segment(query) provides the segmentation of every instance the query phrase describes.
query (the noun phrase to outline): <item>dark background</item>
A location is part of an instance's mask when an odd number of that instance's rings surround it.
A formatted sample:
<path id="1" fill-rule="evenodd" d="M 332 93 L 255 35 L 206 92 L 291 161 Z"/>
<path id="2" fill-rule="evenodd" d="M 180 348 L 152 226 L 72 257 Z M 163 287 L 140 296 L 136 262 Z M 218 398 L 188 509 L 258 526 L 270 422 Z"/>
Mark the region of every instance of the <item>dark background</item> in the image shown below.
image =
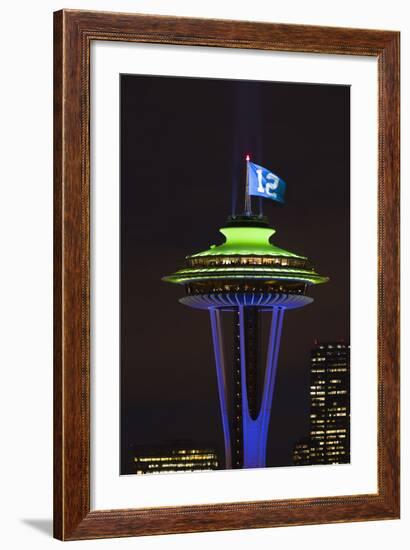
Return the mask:
<path id="1" fill-rule="evenodd" d="M 277 231 L 272 241 L 279 246 L 308 257 L 320 274 L 330 276 L 330 282 L 310 289 L 314 303 L 304 308 L 286 312 L 271 420 L 267 462 L 269 466 L 291 465 L 293 445 L 308 431 L 309 354 L 316 338 L 322 341 L 349 340 L 349 206 L 350 88 L 345 86 L 121 75 L 121 474 L 132 473 L 131 450 L 134 445 L 153 445 L 187 439 L 198 445 L 211 444 L 222 453 L 223 441 L 208 313 L 178 304 L 184 293 L 182 286 L 161 282 L 161 277 L 177 270 L 186 256 L 222 242 L 223 238 L 218 232 L 229 214 L 242 211 L 245 170 L 244 154 L 250 152 L 253 161 L 273 171 L 287 182 L 286 204 L 282 207 L 263 200 L 264 213 Z"/>

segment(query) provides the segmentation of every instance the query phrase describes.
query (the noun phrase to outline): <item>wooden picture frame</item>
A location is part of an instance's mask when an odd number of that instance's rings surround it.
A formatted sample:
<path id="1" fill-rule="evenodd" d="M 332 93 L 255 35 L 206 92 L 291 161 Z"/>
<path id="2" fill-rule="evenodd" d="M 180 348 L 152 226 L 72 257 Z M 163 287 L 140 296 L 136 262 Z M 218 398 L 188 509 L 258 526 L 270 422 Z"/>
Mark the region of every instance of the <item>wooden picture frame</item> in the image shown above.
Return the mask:
<path id="1" fill-rule="evenodd" d="M 54 441 L 54 534 L 57 539 L 69 540 L 324 523 L 360 521 L 399 518 L 399 488 L 399 32 L 217 20 L 212 20 L 69 10 L 54 13 L 54 187 Z M 90 191 L 89 106 L 90 48 L 92 40 L 136 42 L 329 54 L 343 54 L 376 57 L 378 64 L 379 118 L 378 203 L 378 494 L 326 497 L 139 509 L 90 510 L 90 229 L 89 195 Z"/>

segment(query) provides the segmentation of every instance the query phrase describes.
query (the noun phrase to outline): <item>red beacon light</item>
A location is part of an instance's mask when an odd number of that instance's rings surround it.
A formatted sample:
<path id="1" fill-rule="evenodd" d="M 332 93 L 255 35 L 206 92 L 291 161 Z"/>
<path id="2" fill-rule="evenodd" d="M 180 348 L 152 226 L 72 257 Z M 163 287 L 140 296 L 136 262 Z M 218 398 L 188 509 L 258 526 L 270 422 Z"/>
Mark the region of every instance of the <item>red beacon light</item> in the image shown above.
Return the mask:
<path id="1" fill-rule="evenodd" d="M 250 161 L 250 156 L 248 153 L 246 156 L 246 161 Z"/>

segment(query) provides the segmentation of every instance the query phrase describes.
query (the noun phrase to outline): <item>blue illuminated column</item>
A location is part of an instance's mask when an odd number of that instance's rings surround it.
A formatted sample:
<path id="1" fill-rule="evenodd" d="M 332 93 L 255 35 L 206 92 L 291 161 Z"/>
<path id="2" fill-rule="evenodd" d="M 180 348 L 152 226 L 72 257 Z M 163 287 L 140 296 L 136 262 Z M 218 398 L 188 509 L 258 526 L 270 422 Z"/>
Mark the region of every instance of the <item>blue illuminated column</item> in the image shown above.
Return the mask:
<path id="1" fill-rule="evenodd" d="M 230 431 L 227 393 L 226 374 L 225 354 L 224 354 L 220 311 L 214 307 L 209 309 L 210 314 L 212 333 L 214 351 L 216 368 L 219 398 L 221 414 L 222 425 L 224 437 L 225 455 L 225 464 L 226 468 L 232 468 L 232 457 Z"/>
<path id="2" fill-rule="evenodd" d="M 250 412 L 247 378 L 249 365 L 247 363 L 247 340 L 250 336 L 245 320 L 245 311 L 252 301 L 248 296 L 231 294 L 227 296 L 211 297 L 212 304 L 207 304 L 210 315 L 222 426 L 224 438 L 226 468 L 233 468 L 233 439 L 231 418 L 235 415 L 235 411 L 229 411 L 232 397 L 228 395 L 227 375 L 231 374 L 233 369 L 228 367 L 225 357 L 222 324 L 223 311 L 235 311 L 239 319 L 239 337 L 241 404 L 242 440 L 242 468 L 249 468 L 265 467 L 268 435 L 278 362 L 284 315 L 286 309 L 294 309 L 311 303 L 312 299 L 304 296 L 281 297 L 281 305 L 276 305 L 277 297 L 263 295 L 263 300 L 253 303 L 265 303 L 264 312 L 270 312 L 271 317 L 262 390 L 258 414 L 253 418 Z M 193 298 L 183 300 L 190 305 L 198 305 Z M 203 297 L 201 301 L 204 308 Z"/>

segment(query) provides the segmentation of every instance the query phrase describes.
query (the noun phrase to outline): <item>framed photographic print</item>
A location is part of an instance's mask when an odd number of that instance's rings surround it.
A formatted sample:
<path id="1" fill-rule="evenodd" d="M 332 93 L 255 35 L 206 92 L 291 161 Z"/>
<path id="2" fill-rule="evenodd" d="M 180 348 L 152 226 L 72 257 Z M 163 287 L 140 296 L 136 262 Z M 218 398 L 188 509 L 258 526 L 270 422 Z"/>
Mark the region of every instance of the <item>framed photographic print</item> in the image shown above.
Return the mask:
<path id="1" fill-rule="evenodd" d="M 399 36 L 397 32 L 62 10 L 55 13 L 54 87 L 55 91 L 55 318 L 54 513 L 55 537 L 65 540 L 399 518 Z"/>

